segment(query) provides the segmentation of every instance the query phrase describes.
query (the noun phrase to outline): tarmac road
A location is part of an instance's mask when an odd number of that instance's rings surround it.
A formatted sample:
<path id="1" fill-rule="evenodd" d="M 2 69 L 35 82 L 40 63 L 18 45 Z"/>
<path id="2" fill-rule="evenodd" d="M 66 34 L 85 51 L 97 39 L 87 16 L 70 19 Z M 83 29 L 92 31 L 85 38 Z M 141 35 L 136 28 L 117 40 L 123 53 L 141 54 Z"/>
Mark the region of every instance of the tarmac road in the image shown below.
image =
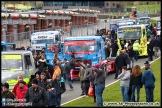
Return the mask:
<path id="1" fill-rule="evenodd" d="M 62 104 L 74 99 L 79 97 L 81 93 L 80 81 L 74 81 L 73 83 L 74 91 L 69 91 L 69 86 L 66 82 L 66 91 L 62 96 L 61 104 L 62 102 Z M 108 74 L 108 75 L 105 82 L 106 82 L 106 86 L 107 85 L 117 80 L 115 78 L 114 80 L 115 74 L 113 73 L 112 73 Z M 134 64 L 136 65 L 140 65 L 141 67 L 145 64 L 143 63 L 148 60 L 145 56 L 145 59 L 143 56 L 141 59 L 140 57 L 137 63 L 136 60 Z"/>

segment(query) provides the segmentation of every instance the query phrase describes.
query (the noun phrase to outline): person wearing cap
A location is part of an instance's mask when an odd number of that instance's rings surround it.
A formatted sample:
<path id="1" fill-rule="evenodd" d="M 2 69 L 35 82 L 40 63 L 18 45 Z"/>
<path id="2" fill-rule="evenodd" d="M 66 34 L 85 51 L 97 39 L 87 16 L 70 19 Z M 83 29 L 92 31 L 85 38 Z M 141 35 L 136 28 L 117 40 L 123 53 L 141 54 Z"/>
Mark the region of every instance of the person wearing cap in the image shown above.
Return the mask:
<path id="1" fill-rule="evenodd" d="M 61 106 L 61 96 L 66 90 L 64 79 L 62 78 L 60 74 L 56 74 L 56 80 L 55 78 L 52 82 L 52 87 L 56 89 L 56 97 L 57 105 L 56 103 L 57 107 L 59 107 Z"/>
<path id="2" fill-rule="evenodd" d="M 155 80 L 156 80 L 154 75 L 153 72 L 152 73 L 149 69 L 151 68 L 148 66 L 147 67 L 146 65 L 145 70 L 142 76 L 142 84 L 143 84 L 145 88 L 146 98 L 146 102 L 154 102 L 154 94 L 153 96 L 155 85 Z"/>
<path id="3" fill-rule="evenodd" d="M 45 89 L 46 91 L 46 87 L 49 83 L 47 80 L 46 75 L 43 71 L 40 75 L 40 80 L 38 80 L 38 86 L 39 86 Z"/>
<path id="4" fill-rule="evenodd" d="M 24 100 L 23 102 L 25 94 L 28 89 L 28 87 L 24 85 L 27 85 L 25 84 L 27 83 L 22 80 L 20 80 L 19 83 L 18 87 L 17 87 L 15 95 L 16 97 L 19 101 L 19 103 L 24 103 Z"/>
<path id="5" fill-rule="evenodd" d="M 139 42 L 140 41 L 136 40 L 133 45 L 133 49 L 135 53 L 134 58 L 137 62 L 138 61 L 138 57 L 139 53 L 138 51 L 140 46 L 139 43 Z"/>
<path id="6" fill-rule="evenodd" d="M 16 84 L 12 90 L 12 91 L 16 96 L 16 91 L 18 87 L 19 89 L 19 81 L 23 80 L 23 75 L 21 74 L 20 73 L 17 77 L 18 82 Z M 25 82 L 24 86 L 28 87 L 28 86 Z"/>
<path id="7" fill-rule="evenodd" d="M 3 84 L 2 85 L 1 99 L 2 98 L 15 99 L 15 97 L 14 92 L 13 94 L 10 90 L 9 92 L 9 84 L 8 83 L 5 83 Z"/>
<path id="8" fill-rule="evenodd" d="M 32 81 L 32 85 L 27 91 L 24 98 L 26 99 L 26 103 L 31 102 L 32 103 L 32 107 L 47 107 L 48 105 L 48 100 L 47 96 L 46 91 L 45 89 L 39 86 L 38 85 L 38 80 L 34 78 Z"/>
<path id="9" fill-rule="evenodd" d="M 106 74 L 104 71 L 104 65 L 102 65 L 98 68 L 100 69 L 93 68 L 95 67 L 92 68 L 92 73 L 93 71 L 95 76 L 96 74 L 94 85 L 95 83 L 95 92 L 97 100 L 97 105 L 98 107 L 103 106 L 103 100 L 102 95 L 105 88 L 105 80 L 106 76 L 105 78 Z"/>

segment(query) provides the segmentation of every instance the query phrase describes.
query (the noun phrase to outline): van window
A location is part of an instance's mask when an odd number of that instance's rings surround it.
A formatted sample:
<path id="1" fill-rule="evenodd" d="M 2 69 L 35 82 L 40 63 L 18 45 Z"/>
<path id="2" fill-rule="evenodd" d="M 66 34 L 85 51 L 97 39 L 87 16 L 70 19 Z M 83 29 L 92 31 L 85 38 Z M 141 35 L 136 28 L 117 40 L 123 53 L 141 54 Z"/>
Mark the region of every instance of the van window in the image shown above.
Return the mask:
<path id="1" fill-rule="evenodd" d="M 26 57 L 24 58 L 25 62 L 25 67 L 27 70 L 28 65 L 30 69 L 32 66 L 32 64 L 31 59 L 29 54 L 27 54 L 23 57 Z"/>

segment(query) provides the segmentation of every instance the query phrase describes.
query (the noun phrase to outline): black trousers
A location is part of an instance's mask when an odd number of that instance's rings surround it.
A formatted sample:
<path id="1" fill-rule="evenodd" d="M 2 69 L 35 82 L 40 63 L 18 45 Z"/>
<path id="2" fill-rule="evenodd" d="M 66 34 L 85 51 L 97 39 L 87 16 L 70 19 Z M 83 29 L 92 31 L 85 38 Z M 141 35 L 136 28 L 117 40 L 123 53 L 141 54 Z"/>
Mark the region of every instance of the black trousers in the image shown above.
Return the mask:
<path id="1" fill-rule="evenodd" d="M 88 80 L 83 81 L 85 82 L 85 94 L 88 95 L 88 91 L 90 86 L 90 81 Z"/>
<path id="2" fill-rule="evenodd" d="M 117 78 L 119 74 L 123 73 L 122 72 L 122 68 L 120 68 L 116 67 L 115 79 L 116 78 Z"/>

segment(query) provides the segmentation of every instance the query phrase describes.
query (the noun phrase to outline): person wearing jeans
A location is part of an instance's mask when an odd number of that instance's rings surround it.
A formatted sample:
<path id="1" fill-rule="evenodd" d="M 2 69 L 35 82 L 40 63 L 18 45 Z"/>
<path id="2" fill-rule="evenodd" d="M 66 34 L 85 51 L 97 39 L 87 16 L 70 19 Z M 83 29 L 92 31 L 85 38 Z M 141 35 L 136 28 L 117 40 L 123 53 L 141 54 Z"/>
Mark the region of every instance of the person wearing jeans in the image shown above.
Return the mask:
<path id="1" fill-rule="evenodd" d="M 118 77 L 120 80 L 120 86 L 122 94 L 122 101 L 124 102 L 128 102 L 128 94 L 130 79 L 130 71 L 128 71 L 126 66 L 123 66 L 122 68 L 122 72 Z"/>
<path id="2" fill-rule="evenodd" d="M 97 100 L 97 105 L 98 107 L 103 106 L 103 100 L 102 95 L 105 88 L 105 77 L 106 79 L 104 69 L 104 65 L 102 65 L 98 68 L 100 69 L 92 68 L 95 76 L 95 82 L 94 80 L 95 88 L 95 93 Z"/>
<path id="3" fill-rule="evenodd" d="M 73 91 L 73 87 L 70 77 L 70 75 L 66 74 L 66 80 L 70 87 L 70 91 Z"/>
<path id="4" fill-rule="evenodd" d="M 105 85 L 103 84 L 96 84 L 95 87 L 95 94 L 97 98 L 97 106 L 103 106 L 103 97 L 102 99 L 103 90 L 105 89 Z"/>
<path id="5" fill-rule="evenodd" d="M 139 102 L 140 96 L 140 90 L 142 86 L 142 74 L 141 69 L 139 65 L 135 65 L 133 69 L 132 68 L 132 73 L 130 77 L 130 84 L 132 87 L 131 100 L 132 102 L 135 101 L 134 99 L 135 95 L 134 97 L 135 89 L 137 89 L 137 102 Z"/>
<path id="6" fill-rule="evenodd" d="M 155 86 L 154 84 L 155 82 L 155 77 L 153 73 L 153 72 L 150 71 L 150 67 L 148 66 L 146 66 L 145 69 L 145 71 L 143 75 L 142 76 L 142 82 L 145 87 L 146 97 L 146 102 L 151 102 L 155 101 L 153 100 L 154 96 L 153 94 Z"/>

